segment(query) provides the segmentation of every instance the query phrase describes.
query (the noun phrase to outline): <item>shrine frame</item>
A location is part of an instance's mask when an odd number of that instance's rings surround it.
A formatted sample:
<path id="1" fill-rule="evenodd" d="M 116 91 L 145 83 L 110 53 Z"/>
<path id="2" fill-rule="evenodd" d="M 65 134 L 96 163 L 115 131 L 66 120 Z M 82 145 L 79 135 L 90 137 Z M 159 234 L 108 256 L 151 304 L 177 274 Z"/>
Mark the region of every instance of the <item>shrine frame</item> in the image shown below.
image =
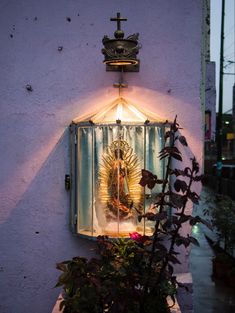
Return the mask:
<path id="1" fill-rule="evenodd" d="M 162 128 L 164 135 L 169 128 L 169 123 L 158 122 L 138 123 L 139 122 L 131 123 L 119 123 L 119 121 L 116 123 L 101 123 L 95 124 L 91 122 L 83 121 L 85 122 L 77 122 L 79 123 L 72 122 L 69 127 L 70 145 L 70 228 L 72 233 L 80 237 L 87 238 L 95 240 L 97 236 L 94 236 L 93 229 L 93 225 L 92 228 L 91 235 L 82 234 L 77 231 L 78 217 L 78 193 L 77 189 L 78 183 L 77 181 L 78 167 L 77 163 L 78 159 L 78 155 L 77 148 L 78 142 L 77 138 L 78 128 L 92 128 L 92 137 L 94 138 L 94 128 L 98 126 L 98 127 L 119 126 L 139 126 L 144 127 L 144 135 L 146 138 L 146 127 L 152 126 Z M 163 170 L 163 177 L 165 174 L 166 166 L 164 158 L 161 162 Z M 144 164 L 146 164 L 146 140 L 144 140 L 145 145 L 144 150 Z M 146 194 L 144 190 L 144 213 L 145 211 L 145 206 L 146 198 Z M 93 149 L 94 151 L 94 140 L 92 138 Z M 94 185 L 92 185 L 92 193 L 94 192 Z M 92 209 L 92 216 L 94 211 L 94 203 Z M 171 216 L 171 207 L 168 212 Z M 144 232 L 145 230 L 145 221 L 144 219 Z M 92 224 L 93 222 L 93 216 L 92 218 Z M 93 198 L 94 194 L 92 194 Z"/>

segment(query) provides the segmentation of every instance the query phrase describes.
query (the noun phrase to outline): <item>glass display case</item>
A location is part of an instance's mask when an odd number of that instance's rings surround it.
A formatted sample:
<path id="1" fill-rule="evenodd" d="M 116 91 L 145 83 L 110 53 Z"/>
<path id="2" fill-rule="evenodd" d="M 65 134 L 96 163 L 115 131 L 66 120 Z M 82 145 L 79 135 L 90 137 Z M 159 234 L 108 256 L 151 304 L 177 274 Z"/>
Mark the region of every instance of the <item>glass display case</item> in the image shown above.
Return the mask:
<path id="1" fill-rule="evenodd" d="M 152 190 L 143 187 L 139 184 L 142 169 L 146 169 L 163 178 L 164 163 L 158 159 L 158 154 L 163 145 L 165 128 L 165 124 L 156 116 L 142 111 L 121 97 L 101 111 L 81 119 L 75 119 L 70 127 L 71 141 L 71 220 L 73 229 L 77 234 L 93 237 L 100 235 L 107 235 L 111 237 L 129 237 L 129 233 L 136 231 L 140 233 L 151 234 L 153 230 L 152 222 L 138 221 L 138 215 L 143 213 L 150 209 L 155 196 L 159 190 L 157 186 Z"/>

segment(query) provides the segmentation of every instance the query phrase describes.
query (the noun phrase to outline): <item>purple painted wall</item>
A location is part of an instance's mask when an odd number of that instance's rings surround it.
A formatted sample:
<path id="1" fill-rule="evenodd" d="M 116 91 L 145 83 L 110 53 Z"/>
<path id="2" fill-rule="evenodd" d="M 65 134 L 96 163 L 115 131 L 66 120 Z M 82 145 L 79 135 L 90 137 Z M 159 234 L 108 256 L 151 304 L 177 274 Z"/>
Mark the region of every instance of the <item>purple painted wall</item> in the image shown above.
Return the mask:
<path id="1" fill-rule="evenodd" d="M 183 0 L 179 1 L 165 0 L 121 0 L 117 1 L 103 0 L 40 0 L 0 0 L 0 70 L 0 92 L 1 96 L 0 111 L 1 152 L 0 157 L 0 197 L 1 201 L 0 220 L 0 313 L 23 313 L 27 312 L 42 313 L 50 312 L 59 291 L 53 288 L 59 272 L 55 269 L 55 263 L 76 255 L 90 255 L 89 248 L 92 244 L 72 236 L 69 230 L 69 195 L 64 189 L 64 175 L 69 169 L 68 138 L 68 126 L 73 118 L 113 101 L 117 96 L 117 90 L 112 87 L 112 83 L 118 79 L 117 73 L 107 73 L 102 63 L 103 57 L 100 51 L 102 47 L 101 41 L 104 34 L 112 35 L 116 25 L 108 20 L 119 11 L 129 20 L 123 26 L 126 36 L 138 31 L 143 47 L 140 52 L 141 65 L 139 73 L 128 73 L 125 77 L 130 87 L 124 91 L 124 97 L 170 121 L 177 114 L 192 151 L 200 161 L 202 156 L 202 129 L 200 100 L 199 96 L 201 55 L 200 51 L 202 4 L 202 0 Z M 182 271 L 187 271 L 187 256 L 184 257 Z M 30 92 L 24 87 L 30 83 L 34 91 Z M 59 53 L 58 46 L 63 46 L 63 50 Z"/>

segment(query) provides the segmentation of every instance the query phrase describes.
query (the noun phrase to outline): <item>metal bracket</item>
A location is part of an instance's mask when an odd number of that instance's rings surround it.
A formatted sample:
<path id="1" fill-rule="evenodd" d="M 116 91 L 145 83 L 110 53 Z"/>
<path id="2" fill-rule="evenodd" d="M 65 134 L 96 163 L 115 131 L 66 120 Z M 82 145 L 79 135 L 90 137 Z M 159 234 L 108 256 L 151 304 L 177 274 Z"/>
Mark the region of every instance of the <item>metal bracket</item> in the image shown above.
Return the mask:
<path id="1" fill-rule="evenodd" d="M 114 83 L 113 86 L 115 88 L 119 88 L 119 98 L 121 95 L 121 90 L 122 88 L 126 88 L 128 87 L 128 83 L 124 82 L 123 75 L 123 71 L 124 67 L 121 67 L 122 69 L 120 72 L 119 78 L 119 82 Z"/>
<path id="2" fill-rule="evenodd" d="M 71 180 L 70 175 L 66 174 L 65 177 L 65 188 L 66 190 L 70 190 L 71 186 Z"/>

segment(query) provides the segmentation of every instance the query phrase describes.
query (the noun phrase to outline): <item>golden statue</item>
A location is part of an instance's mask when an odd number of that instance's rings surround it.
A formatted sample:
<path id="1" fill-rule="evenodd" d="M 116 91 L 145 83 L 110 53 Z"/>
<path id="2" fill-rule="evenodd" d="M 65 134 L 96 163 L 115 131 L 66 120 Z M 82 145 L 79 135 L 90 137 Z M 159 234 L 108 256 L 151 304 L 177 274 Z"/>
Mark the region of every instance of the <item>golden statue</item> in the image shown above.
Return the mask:
<path id="1" fill-rule="evenodd" d="M 141 176 L 141 170 L 137 156 L 127 142 L 123 140 L 118 140 L 112 142 L 108 149 L 106 154 L 102 158 L 102 162 L 99 174 L 100 181 L 99 196 L 101 201 L 104 206 L 105 213 L 107 221 L 121 221 L 132 220 L 136 217 L 136 212 L 141 212 L 142 208 L 142 189 L 139 183 Z"/>

